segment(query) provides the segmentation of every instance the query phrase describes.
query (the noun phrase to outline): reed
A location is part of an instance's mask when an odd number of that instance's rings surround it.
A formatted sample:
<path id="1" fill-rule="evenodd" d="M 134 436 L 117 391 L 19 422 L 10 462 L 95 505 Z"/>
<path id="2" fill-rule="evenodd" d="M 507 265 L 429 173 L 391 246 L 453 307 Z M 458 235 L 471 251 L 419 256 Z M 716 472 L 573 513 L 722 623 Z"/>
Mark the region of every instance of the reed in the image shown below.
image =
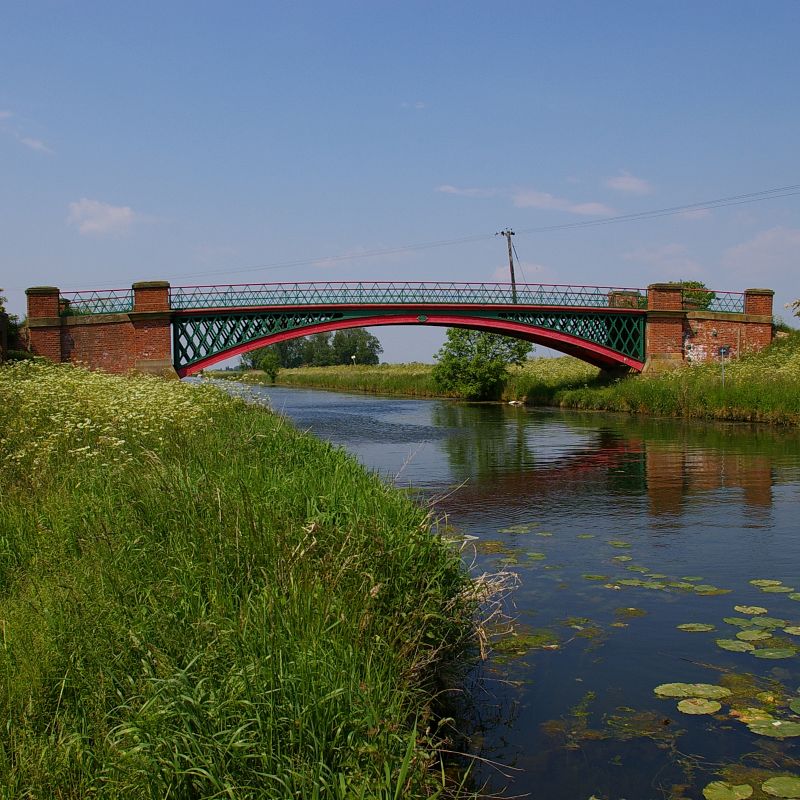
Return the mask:
<path id="1" fill-rule="evenodd" d="M 387 798 L 439 796 L 445 782 L 437 749 L 447 732 L 432 713 L 448 668 L 455 675 L 473 651 L 477 590 L 452 547 L 430 531 L 426 512 L 364 470 L 345 452 L 296 431 L 280 417 L 227 396 L 219 390 L 153 379 L 112 377 L 65 366 L 22 362 L 0 368 L 0 709 L 0 779 L 6 797 L 113 798 Z"/>

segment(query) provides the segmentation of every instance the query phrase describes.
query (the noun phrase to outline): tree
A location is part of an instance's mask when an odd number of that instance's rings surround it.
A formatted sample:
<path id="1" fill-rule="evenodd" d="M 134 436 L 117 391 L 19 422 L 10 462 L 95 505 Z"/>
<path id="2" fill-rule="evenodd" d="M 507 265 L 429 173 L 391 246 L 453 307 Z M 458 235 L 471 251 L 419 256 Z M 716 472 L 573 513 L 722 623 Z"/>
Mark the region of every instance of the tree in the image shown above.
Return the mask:
<path id="1" fill-rule="evenodd" d="M 379 357 L 383 350 L 378 338 L 365 329 L 355 328 L 338 330 L 333 336 L 332 347 L 335 364 L 348 364 L 353 362 L 366 365 L 378 365 Z"/>
<path id="2" fill-rule="evenodd" d="M 682 287 L 682 295 L 684 306 L 695 310 L 705 310 L 709 308 L 712 303 L 716 298 L 715 292 L 708 290 L 705 284 L 701 281 L 681 280 L 681 281 L 668 282 L 673 285 L 678 285 Z"/>
<path id="3" fill-rule="evenodd" d="M 435 384 L 442 391 L 456 394 L 467 399 L 493 399 L 498 397 L 508 373 L 508 366 L 523 363 L 533 346 L 526 341 L 500 335 L 464 329 L 450 328 L 447 333 L 447 340 L 435 357 L 437 361 L 432 373 Z"/>
<path id="4" fill-rule="evenodd" d="M 356 356 L 356 364 L 378 364 L 383 349 L 377 337 L 362 329 L 344 329 L 336 332 L 332 339 L 329 332 L 283 341 L 276 344 L 256 349 L 242 356 L 242 365 L 247 369 L 256 369 L 268 371 L 266 364 L 272 365 L 276 360 L 279 368 L 292 368 L 300 366 L 324 366 L 353 363 L 352 355 Z"/>

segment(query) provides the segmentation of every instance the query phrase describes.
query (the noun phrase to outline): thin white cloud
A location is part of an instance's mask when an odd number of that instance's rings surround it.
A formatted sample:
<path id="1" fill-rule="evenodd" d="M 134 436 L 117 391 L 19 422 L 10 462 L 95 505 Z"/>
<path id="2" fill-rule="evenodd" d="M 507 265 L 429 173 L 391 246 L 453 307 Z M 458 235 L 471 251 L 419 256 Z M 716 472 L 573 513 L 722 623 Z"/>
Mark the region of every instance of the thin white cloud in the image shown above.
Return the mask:
<path id="1" fill-rule="evenodd" d="M 84 198 L 69 204 L 69 210 L 68 223 L 77 227 L 79 233 L 83 235 L 95 235 L 122 234 L 127 232 L 137 218 L 137 214 L 128 206 L 114 206 L 100 201 Z"/>
<path id="2" fill-rule="evenodd" d="M 510 198 L 514 206 L 521 208 L 535 208 L 545 210 L 555 210 L 580 215 L 613 215 L 615 212 L 613 208 L 598 202 L 576 203 L 567 199 L 531 188 L 517 188 L 513 189 L 490 187 L 460 187 L 447 184 L 436 187 L 437 192 L 465 197 L 478 198 L 487 198 L 501 196 Z"/>
<path id="3" fill-rule="evenodd" d="M 520 262 L 515 265 L 515 278 L 518 283 L 548 283 L 555 280 L 554 270 L 544 265 L 533 262 Z M 496 282 L 510 282 L 510 271 L 508 262 L 495 268 L 491 275 L 491 279 Z"/>
<path id="4" fill-rule="evenodd" d="M 800 229 L 779 226 L 761 232 L 751 239 L 725 251 L 722 258 L 724 266 L 739 272 L 745 272 L 751 276 L 770 274 L 776 277 L 796 277 L 800 257 Z"/>
<path id="5" fill-rule="evenodd" d="M 442 193 L 475 198 L 486 198 L 496 196 L 501 190 L 490 188 L 478 188 L 458 187 L 451 185 L 442 185 L 436 187 L 436 191 Z"/>
<path id="6" fill-rule="evenodd" d="M 23 145 L 33 150 L 51 155 L 55 152 L 42 141 L 36 138 L 19 136 L 18 139 Z"/>
<path id="7" fill-rule="evenodd" d="M 651 269 L 648 274 L 657 275 L 659 280 L 702 279 L 703 271 L 702 265 L 688 254 L 686 246 L 679 243 L 671 243 L 666 245 L 649 248 L 643 248 L 622 254 L 624 259 L 646 265 Z"/>
<path id="8" fill-rule="evenodd" d="M 409 102 L 405 101 L 401 103 L 401 108 L 407 109 L 422 110 L 427 108 L 427 104 L 423 101 L 419 101 Z"/>
<path id="9" fill-rule="evenodd" d="M 0 110 L 0 120 L 11 119 L 9 118 L 13 117 L 13 112 L 12 112 L 5 110 Z"/>
<path id="10" fill-rule="evenodd" d="M 647 180 L 633 175 L 626 171 L 622 171 L 619 175 L 606 179 L 605 184 L 608 188 L 627 193 L 640 195 L 649 194 L 654 190 L 651 185 Z"/>
<path id="11" fill-rule="evenodd" d="M 523 189 L 514 191 L 512 198 L 514 205 L 519 208 L 534 208 L 546 210 L 557 210 L 579 215 L 613 215 L 615 210 L 599 202 L 575 203 L 563 198 L 544 192 L 532 189 Z"/>

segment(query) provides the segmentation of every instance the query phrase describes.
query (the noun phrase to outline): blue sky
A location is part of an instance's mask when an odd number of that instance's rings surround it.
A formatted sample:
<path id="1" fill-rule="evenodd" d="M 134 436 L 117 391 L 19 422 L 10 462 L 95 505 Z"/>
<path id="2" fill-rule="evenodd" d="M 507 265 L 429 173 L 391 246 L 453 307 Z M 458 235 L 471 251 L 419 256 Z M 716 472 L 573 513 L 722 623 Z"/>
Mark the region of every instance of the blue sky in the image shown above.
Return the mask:
<path id="1" fill-rule="evenodd" d="M 505 226 L 525 230 L 701 202 L 800 182 L 800 60 L 798 52 L 799 2 L 586 2 L 426 3 L 42 2 L 27 0 L 0 5 L 0 280 L 14 312 L 24 312 L 24 287 L 48 284 L 70 289 L 129 286 L 135 280 L 169 279 L 174 285 L 307 280 L 504 280 L 506 242 L 491 235 Z M 650 220 L 517 235 L 515 241 L 524 276 L 531 282 L 645 286 L 650 282 L 690 278 L 730 291 L 761 285 L 776 289 L 776 313 L 800 292 L 800 195 Z M 443 333 L 406 328 L 377 329 L 388 361 L 429 360 Z M 477 241 L 364 258 L 370 251 L 473 236 Z"/>

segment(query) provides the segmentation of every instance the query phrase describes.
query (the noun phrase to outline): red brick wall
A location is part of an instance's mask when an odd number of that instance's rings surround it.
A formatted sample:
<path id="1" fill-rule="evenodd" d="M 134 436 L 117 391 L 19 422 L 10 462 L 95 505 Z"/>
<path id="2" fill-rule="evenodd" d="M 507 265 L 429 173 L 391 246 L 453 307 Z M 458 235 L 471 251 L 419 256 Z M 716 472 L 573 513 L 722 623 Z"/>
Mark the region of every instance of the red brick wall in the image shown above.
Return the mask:
<path id="1" fill-rule="evenodd" d="M 774 293 L 772 290 L 760 289 L 749 289 L 745 291 L 745 313 L 750 314 L 772 316 L 773 302 Z"/>
<path id="2" fill-rule="evenodd" d="M 648 316 L 646 327 L 646 352 L 648 356 L 658 354 L 680 353 L 682 349 L 683 321 L 680 315 L 673 316 Z"/>
<path id="3" fill-rule="evenodd" d="M 35 287 L 26 291 L 27 303 L 27 313 L 28 319 L 43 318 L 54 318 L 59 316 L 59 290 L 54 287 Z"/>
<path id="4" fill-rule="evenodd" d="M 169 292 L 169 282 L 145 282 L 133 284 L 134 298 L 134 312 L 144 312 L 169 311 L 170 307 Z"/>
<path id="5" fill-rule="evenodd" d="M 762 322 L 749 320 L 699 319 L 690 314 L 683 323 L 684 351 L 686 360 L 692 363 L 699 363 L 719 359 L 719 348 L 724 346 L 729 349 L 728 357 L 733 358 L 761 350 L 772 342 L 772 322 Z"/>
<path id="6" fill-rule="evenodd" d="M 171 332 L 169 319 L 154 319 L 152 320 L 138 320 L 133 323 L 134 335 L 134 344 L 138 360 L 171 360 Z"/>
<path id="7" fill-rule="evenodd" d="M 667 284 L 652 284 L 648 286 L 648 309 L 657 311 L 662 310 L 682 310 L 682 287 L 679 285 Z"/>
<path id="8" fill-rule="evenodd" d="M 136 360 L 136 347 L 134 327 L 126 315 L 114 315 L 117 321 L 101 322 L 93 322 L 91 318 L 66 318 L 65 323 L 61 330 L 62 357 L 64 361 L 84 365 L 90 368 L 115 373 L 124 373 L 134 369 Z"/>

